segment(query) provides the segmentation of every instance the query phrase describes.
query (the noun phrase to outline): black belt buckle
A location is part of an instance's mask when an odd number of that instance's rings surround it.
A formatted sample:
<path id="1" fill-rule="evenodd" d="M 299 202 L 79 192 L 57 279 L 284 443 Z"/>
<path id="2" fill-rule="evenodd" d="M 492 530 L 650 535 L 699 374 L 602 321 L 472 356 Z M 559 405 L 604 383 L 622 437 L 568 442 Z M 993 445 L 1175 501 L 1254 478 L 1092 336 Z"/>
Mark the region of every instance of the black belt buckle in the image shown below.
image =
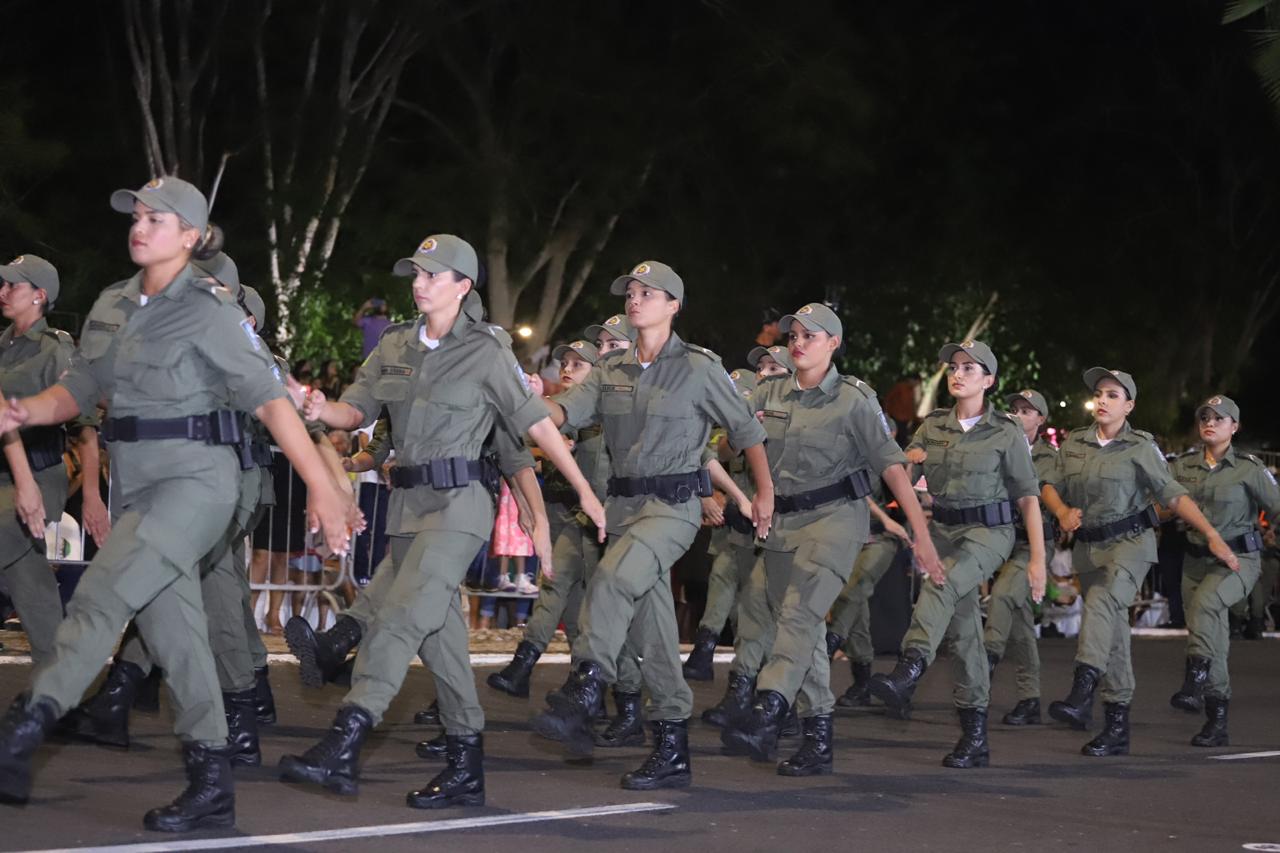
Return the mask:
<path id="1" fill-rule="evenodd" d="M 1262 536 L 1256 531 L 1250 531 L 1240 537 L 1241 546 L 1241 553 L 1249 554 L 1261 551 L 1263 547 L 1263 543 Z"/>
<path id="2" fill-rule="evenodd" d="M 429 481 L 431 486 L 437 489 L 453 488 L 455 484 L 452 478 L 452 470 L 449 459 L 435 459 L 427 463 L 429 471 Z"/>
<path id="3" fill-rule="evenodd" d="M 116 418 L 108 419 L 104 425 L 104 438 L 109 441 L 134 442 L 138 441 L 138 416 L 125 416 Z"/>
<path id="4" fill-rule="evenodd" d="M 212 443 L 211 438 L 210 417 L 207 415 L 194 415 L 186 418 L 187 439 L 208 443 Z"/>
<path id="5" fill-rule="evenodd" d="M 699 498 L 711 497 L 714 492 L 711 480 L 710 471 L 705 468 L 701 468 L 697 473 L 697 494 Z"/>
<path id="6" fill-rule="evenodd" d="M 462 487 L 467 485 L 471 480 L 468 462 L 464 457 L 458 456 L 447 460 L 451 467 L 451 472 L 453 476 L 453 487 Z"/>
<path id="7" fill-rule="evenodd" d="M 242 439 L 242 413 L 231 410 L 218 410 L 208 415 L 209 440 L 211 444 L 222 445 L 233 445 L 240 444 Z"/>

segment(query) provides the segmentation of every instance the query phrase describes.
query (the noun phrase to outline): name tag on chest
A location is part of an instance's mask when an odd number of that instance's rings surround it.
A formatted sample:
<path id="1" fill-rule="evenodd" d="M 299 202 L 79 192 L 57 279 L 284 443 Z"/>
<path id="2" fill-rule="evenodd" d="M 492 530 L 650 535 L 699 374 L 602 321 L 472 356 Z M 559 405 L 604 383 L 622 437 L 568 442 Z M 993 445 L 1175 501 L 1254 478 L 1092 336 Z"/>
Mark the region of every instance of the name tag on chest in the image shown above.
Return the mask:
<path id="1" fill-rule="evenodd" d="M 394 365 L 383 365 L 380 370 L 380 375 L 403 376 L 411 376 L 413 372 L 412 368 L 406 366 Z"/>
<path id="2" fill-rule="evenodd" d="M 601 387 L 602 392 L 609 393 L 634 393 L 634 386 L 630 385 L 603 384 Z"/>

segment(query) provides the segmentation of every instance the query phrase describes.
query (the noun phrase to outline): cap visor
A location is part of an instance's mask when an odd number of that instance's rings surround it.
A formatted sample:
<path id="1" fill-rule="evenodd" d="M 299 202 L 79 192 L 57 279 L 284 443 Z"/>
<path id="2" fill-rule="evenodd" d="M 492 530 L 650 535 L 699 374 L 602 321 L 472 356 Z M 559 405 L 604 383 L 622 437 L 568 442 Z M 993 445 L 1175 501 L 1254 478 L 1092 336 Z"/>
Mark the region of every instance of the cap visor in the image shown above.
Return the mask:
<path id="1" fill-rule="evenodd" d="M 17 271 L 18 267 L 11 265 L 0 265 L 0 280 L 11 283 L 22 281 L 28 280 Z"/>
<path id="2" fill-rule="evenodd" d="M 635 279 L 631 276 L 620 276 L 611 283 L 610 289 L 610 293 L 614 295 L 625 295 L 627 285 Z"/>
<path id="3" fill-rule="evenodd" d="M 1118 382 L 1108 369 L 1100 367 L 1093 367 L 1085 371 L 1083 375 L 1083 380 L 1086 388 L 1092 391 L 1102 379 L 1112 379 Z"/>
<path id="4" fill-rule="evenodd" d="M 783 316 L 779 321 L 779 331 L 784 334 L 788 333 L 793 323 L 797 323 L 807 330 L 813 332 L 825 332 L 824 328 L 810 318 L 802 317 L 798 315 L 789 314 Z"/>
<path id="5" fill-rule="evenodd" d="M 752 370 L 756 370 L 761 359 L 768 354 L 768 349 L 762 346 L 757 346 L 750 351 L 747 356 L 747 362 Z"/>
<path id="6" fill-rule="evenodd" d="M 135 191 L 121 189 L 112 193 L 110 197 L 110 204 L 113 210 L 123 213 L 133 213 L 135 202 L 140 201 Z"/>
<path id="7" fill-rule="evenodd" d="M 948 363 L 951 357 L 958 352 L 963 351 L 963 347 L 958 344 L 950 343 L 943 346 L 938 353 L 938 361 L 944 364 Z"/>

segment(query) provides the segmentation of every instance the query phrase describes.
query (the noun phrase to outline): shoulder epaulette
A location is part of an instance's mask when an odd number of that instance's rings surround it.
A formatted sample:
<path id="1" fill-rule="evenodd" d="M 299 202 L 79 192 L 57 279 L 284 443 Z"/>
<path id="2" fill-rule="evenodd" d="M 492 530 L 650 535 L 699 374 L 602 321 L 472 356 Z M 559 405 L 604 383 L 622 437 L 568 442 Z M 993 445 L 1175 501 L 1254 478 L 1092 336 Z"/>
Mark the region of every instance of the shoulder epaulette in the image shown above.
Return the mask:
<path id="1" fill-rule="evenodd" d="M 868 384 L 857 377 L 842 375 L 840 380 L 845 384 L 853 387 L 869 397 L 873 397 L 877 396 L 875 390 Z"/>
<path id="2" fill-rule="evenodd" d="M 720 356 L 714 352 L 704 347 L 688 342 L 683 342 L 687 352 L 699 354 L 717 362 L 721 360 Z"/>
<path id="3" fill-rule="evenodd" d="M 208 294 L 216 299 L 222 304 L 235 304 L 236 300 L 235 296 L 226 286 L 210 280 L 204 279 L 198 279 L 191 283 L 194 289 Z"/>
<path id="4" fill-rule="evenodd" d="M 416 321 L 403 321 L 401 322 L 389 324 L 382 332 L 379 336 L 379 340 L 394 331 L 397 332 L 406 330 L 412 328 Z"/>
<path id="5" fill-rule="evenodd" d="M 929 413 L 925 418 L 940 417 L 946 417 L 949 413 L 951 409 L 943 407 L 944 408 L 938 408 Z"/>
<path id="6" fill-rule="evenodd" d="M 52 328 L 47 328 L 44 332 L 45 335 L 54 339 L 57 343 L 72 346 L 74 345 L 74 341 L 71 335 L 64 330 Z"/>
<path id="7" fill-rule="evenodd" d="M 1260 458 L 1253 454 L 1247 453 L 1239 454 L 1239 455 L 1261 467 L 1266 468 L 1265 463 Z"/>
<path id="8" fill-rule="evenodd" d="M 1132 432 L 1141 439 L 1143 439 L 1155 443 L 1155 437 L 1152 433 L 1139 429 L 1133 428 Z"/>
<path id="9" fill-rule="evenodd" d="M 1176 455 L 1178 456 L 1178 458 L 1186 457 L 1195 455 L 1200 452 L 1200 447 L 1193 446 Z"/>

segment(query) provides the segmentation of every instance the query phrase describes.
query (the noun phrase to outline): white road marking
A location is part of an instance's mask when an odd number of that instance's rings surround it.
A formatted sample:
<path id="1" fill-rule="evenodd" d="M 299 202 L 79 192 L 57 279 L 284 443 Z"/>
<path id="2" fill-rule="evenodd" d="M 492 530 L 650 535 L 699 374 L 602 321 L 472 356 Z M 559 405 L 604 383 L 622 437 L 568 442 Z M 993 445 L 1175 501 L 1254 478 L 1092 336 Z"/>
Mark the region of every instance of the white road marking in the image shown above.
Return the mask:
<path id="1" fill-rule="evenodd" d="M 1280 756 L 1280 751 L 1264 751 L 1258 752 L 1209 756 L 1214 760 L 1237 760 L 1259 758 L 1275 757 Z"/>
<path id="2" fill-rule="evenodd" d="M 458 819 L 354 827 L 294 833 L 180 841 L 170 840 L 161 842 L 88 847 L 60 848 L 27 851 L 23 853 L 168 853 L 172 851 L 221 850 L 249 847 L 299 844 L 451 831 L 518 824 L 579 819 L 671 810 L 676 806 L 662 803 L 644 802 L 636 803 Z"/>
<path id="3" fill-rule="evenodd" d="M 470 665 L 474 667 L 495 666 L 504 665 L 510 662 L 512 655 L 507 653 L 476 653 L 470 655 Z M 539 659 L 538 664 L 567 664 L 571 662 L 571 656 L 565 653 L 542 654 Z M 0 655 L 0 665 L 27 665 L 32 663 L 30 655 Z M 268 654 L 268 662 L 280 664 L 296 664 L 297 660 L 292 654 L 284 653 Z M 714 662 L 719 663 L 732 663 L 734 656 L 732 652 L 723 652 L 714 654 Z M 411 662 L 411 666 L 421 666 L 421 662 L 416 658 Z"/>

